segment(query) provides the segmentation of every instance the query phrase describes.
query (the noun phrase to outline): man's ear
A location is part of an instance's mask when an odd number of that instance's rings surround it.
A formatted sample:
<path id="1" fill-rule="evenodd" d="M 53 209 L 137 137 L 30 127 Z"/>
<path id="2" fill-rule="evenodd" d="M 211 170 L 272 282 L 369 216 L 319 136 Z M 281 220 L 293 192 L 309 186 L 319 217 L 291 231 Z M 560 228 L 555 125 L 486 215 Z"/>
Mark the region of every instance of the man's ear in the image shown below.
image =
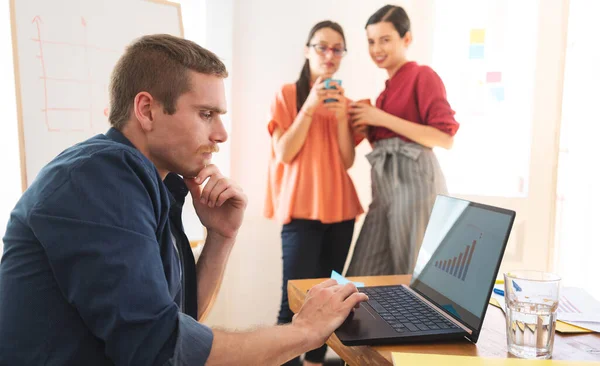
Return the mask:
<path id="1" fill-rule="evenodd" d="M 147 92 L 140 92 L 135 96 L 133 104 L 133 108 L 134 114 L 140 125 L 143 130 L 148 132 L 152 131 L 153 127 L 154 117 L 152 108 L 154 103 L 157 102 L 153 99 L 152 95 Z"/>

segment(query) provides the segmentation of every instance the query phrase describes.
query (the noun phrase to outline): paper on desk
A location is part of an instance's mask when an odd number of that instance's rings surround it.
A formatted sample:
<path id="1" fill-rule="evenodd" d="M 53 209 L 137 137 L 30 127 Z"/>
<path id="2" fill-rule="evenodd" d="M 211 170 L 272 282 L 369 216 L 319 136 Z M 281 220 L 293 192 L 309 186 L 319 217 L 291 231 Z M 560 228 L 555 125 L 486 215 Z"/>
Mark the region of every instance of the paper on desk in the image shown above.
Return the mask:
<path id="1" fill-rule="evenodd" d="M 491 300 L 494 299 L 496 300 L 499 306 L 502 310 L 504 313 L 506 310 L 505 301 L 504 296 L 497 294 L 496 293 L 492 291 L 492 295 L 490 301 L 491 304 Z M 504 286 L 503 284 L 501 285 L 496 285 L 493 287 L 501 290 L 504 291 Z M 497 304 L 492 304 L 495 305 Z"/>
<path id="2" fill-rule="evenodd" d="M 529 365 L 536 366 L 584 366 L 600 365 L 600 362 L 587 362 L 567 361 L 545 360 L 532 360 L 512 358 L 501 359 L 499 358 L 487 358 L 468 356 L 458 356 L 440 355 L 422 354 L 402 353 L 392 352 L 392 361 L 395 366 L 413 366 L 434 365 L 457 366 L 525 366 Z"/>
<path id="3" fill-rule="evenodd" d="M 331 278 L 336 280 L 338 283 L 339 284 L 345 284 L 351 282 L 340 274 L 333 270 L 332 269 Z M 356 287 L 364 287 L 364 283 L 362 282 L 352 282 L 354 283 Z"/>
<path id="4" fill-rule="evenodd" d="M 564 321 L 560 321 L 561 322 L 568 325 L 575 326 L 581 328 L 598 333 L 600 333 L 600 323 L 594 322 L 577 322 L 567 321 L 569 322 Z M 557 325 L 558 323 L 559 321 L 557 321 Z"/>
<path id="5" fill-rule="evenodd" d="M 572 287 L 561 288 L 558 312 L 558 319 L 571 324 L 598 332 L 600 332 L 600 303 L 584 290 L 580 288 Z"/>
<path id="6" fill-rule="evenodd" d="M 556 331 L 562 333 L 589 333 L 595 330 L 590 328 L 583 323 L 573 324 L 564 322 L 560 320 L 556 322 Z M 504 296 L 492 292 L 492 295 L 489 302 L 493 305 L 500 308 L 505 313 L 505 301 Z M 497 285 L 494 287 L 499 289 L 504 290 L 503 285 Z"/>

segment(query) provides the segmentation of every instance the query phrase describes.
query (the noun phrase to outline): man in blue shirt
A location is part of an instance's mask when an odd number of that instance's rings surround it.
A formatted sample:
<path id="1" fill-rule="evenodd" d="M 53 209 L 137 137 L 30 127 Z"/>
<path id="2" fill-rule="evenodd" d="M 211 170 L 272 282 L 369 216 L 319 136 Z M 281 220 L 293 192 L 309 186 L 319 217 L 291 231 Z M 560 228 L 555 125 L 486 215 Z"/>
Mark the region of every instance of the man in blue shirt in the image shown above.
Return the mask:
<path id="1" fill-rule="evenodd" d="M 365 296 L 352 285 L 340 286 L 331 279 L 310 290 L 306 303 L 291 324 L 241 333 L 213 330 L 199 323 L 220 286 L 225 266 L 242 220 L 247 200 L 240 187 L 222 175 L 216 166 L 210 164 L 211 154 L 228 138 L 220 117 L 226 110 L 223 80 L 227 75 L 226 68 L 215 55 L 190 41 L 166 35 L 144 36 L 130 45 L 115 67 L 111 81 L 110 130 L 66 150 L 45 166 L 17 204 L 11 215 L 4 238 L 4 253 L 0 267 L 0 365 L 127 365 L 280 364 L 323 343 Z M 207 229 L 207 238 L 200 258 L 195 265 L 181 222 L 181 208 L 188 192 L 192 197 L 198 218 Z"/>

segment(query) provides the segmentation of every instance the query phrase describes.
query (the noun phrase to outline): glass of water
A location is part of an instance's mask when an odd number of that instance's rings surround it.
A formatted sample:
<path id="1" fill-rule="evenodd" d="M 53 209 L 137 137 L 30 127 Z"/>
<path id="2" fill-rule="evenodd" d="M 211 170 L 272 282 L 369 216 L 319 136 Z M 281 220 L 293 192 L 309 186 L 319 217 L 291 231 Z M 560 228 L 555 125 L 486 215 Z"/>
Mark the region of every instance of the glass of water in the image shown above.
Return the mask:
<path id="1" fill-rule="evenodd" d="M 509 352 L 515 356 L 522 358 L 549 359 L 552 355 L 559 297 L 560 277 L 554 274 L 536 271 L 518 271 L 504 274 L 505 284 L 507 343 Z"/>

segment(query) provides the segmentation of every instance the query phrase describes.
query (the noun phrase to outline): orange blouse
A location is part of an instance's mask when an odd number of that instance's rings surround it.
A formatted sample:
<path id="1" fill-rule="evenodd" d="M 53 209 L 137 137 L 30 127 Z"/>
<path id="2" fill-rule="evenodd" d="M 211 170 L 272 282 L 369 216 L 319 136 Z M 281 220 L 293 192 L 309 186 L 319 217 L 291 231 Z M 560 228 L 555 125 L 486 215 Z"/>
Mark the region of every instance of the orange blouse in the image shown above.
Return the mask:
<path id="1" fill-rule="evenodd" d="M 268 218 L 273 218 L 283 225 L 294 219 L 318 220 L 324 223 L 337 223 L 355 218 L 363 212 L 354 186 L 344 166 L 340 153 L 337 132 L 337 120 L 334 113 L 320 105 L 313 113 L 313 119 L 305 143 L 292 162 L 287 164 L 277 160 L 272 144 L 269 162 L 267 190 L 264 215 Z M 295 84 L 285 84 L 278 93 L 272 105 L 268 131 L 272 135 L 277 126 L 284 132 L 290 127 L 297 115 Z"/>

